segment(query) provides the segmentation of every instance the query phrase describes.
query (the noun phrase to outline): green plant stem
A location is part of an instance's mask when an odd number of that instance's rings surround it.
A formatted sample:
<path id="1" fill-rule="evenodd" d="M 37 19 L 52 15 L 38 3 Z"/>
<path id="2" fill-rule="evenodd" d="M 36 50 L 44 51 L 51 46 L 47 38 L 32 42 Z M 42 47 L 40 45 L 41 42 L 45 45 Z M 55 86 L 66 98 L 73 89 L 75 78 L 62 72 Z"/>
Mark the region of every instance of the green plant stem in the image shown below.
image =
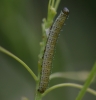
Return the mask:
<path id="1" fill-rule="evenodd" d="M 55 4 L 55 9 L 57 10 L 59 4 L 61 0 L 57 0 Z"/>
<path id="2" fill-rule="evenodd" d="M 52 6 L 54 7 L 55 0 L 50 1 L 52 2 Z"/>
<path id="3" fill-rule="evenodd" d="M 28 69 L 27 70 L 31 75 L 34 79 L 36 81 L 38 81 L 38 78 L 37 77 L 33 72 L 23 61 L 13 54 L 7 50 L 0 46 L 0 52 L 2 52 L 8 55 L 16 60 L 21 64 L 24 65 L 22 66 L 26 68 L 24 69 Z"/>
<path id="4" fill-rule="evenodd" d="M 82 89 L 78 95 L 76 99 L 77 100 L 81 100 L 83 97 L 85 93 L 91 82 L 93 78 L 96 73 L 96 61 L 95 63 L 88 77 L 88 78 L 85 83 Z"/>
<path id="5" fill-rule="evenodd" d="M 44 96 L 51 91 L 57 88 L 64 87 L 74 87 L 80 89 L 84 88 L 83 87 L 83 86 L 78 84 L 72 83 L 61 83 L 63 84 L 59 84 L 51 87 L 45 91 L 42 95 L 42 98 Z M 86 91 L 96 96 L 96 91 L 92 89 L 88 88 Z"/>
<path id="6" fill-rule="evenodd" d="M 71 71 L 67 72 L 57 72 L 50 75 L 50 80 L 57 78 L 62 78 L 66 79 L 64 78 L 68 79 L 80 81 L 85 82 L 88 77 L 88 76 L 90 72 L 88 71 L 77 71 L 79 72 L 74 71 Z M 93 82 L 91 83 L 95 82 L 95 77 L 91 82 Z"/>
<path id="7" fill-rule="evenodd" d="M 77 72 L 73 71 L 71 72 L 57 72 L 50 75 L 50 80 L 54 79 L 55 78 L 64 78 L 76 80 L 81 81 L 85 81 L 87 79 L 89 72 L 85 71 L 83 71 Z M 83 79 L 81 76 L 83 76 L 84 75 Z"/>
<path id="8" fill-rule="evenodd" d="M 37 93 L 35 96 L 35 100 L 42 100 L 42 96 L 39 92 L 35 92 Z"/>

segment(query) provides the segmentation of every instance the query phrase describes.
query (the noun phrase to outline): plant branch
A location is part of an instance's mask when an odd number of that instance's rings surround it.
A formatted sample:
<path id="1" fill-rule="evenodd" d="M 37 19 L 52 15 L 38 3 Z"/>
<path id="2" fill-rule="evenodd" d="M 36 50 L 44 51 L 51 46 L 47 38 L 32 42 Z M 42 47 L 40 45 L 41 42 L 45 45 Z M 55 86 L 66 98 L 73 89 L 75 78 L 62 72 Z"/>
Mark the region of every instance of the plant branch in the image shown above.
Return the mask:
<path id="1" fill-rule="evenodd" d="M 55 9 L 57 10 L 59 4 L 61 0 L 57 0 L 55 4 Z"/>
<path id="2" fill-rule="evenodd" d="M 84 88 L 83 87 L 83 86 L 78 84 L 72 83 L 61 83 L 63 84 L 59 84 L 51 87 L 45 91 L 42 95 L 42 98 L 44 96 L 51 91 L 57 88 L 64 87 L 74 87 L 80 89 Z M 88 88 L 86 91 L 96 96 L 96 91 L 92 89 Z"/>
<path id="3" fill-rule="evenodd" d="M 75 80 L 84 82 L 87 78 L 90 72 L 88 71 L 82 71 L 74 72 L 76 71 L 71 71 L 69 72 L 57 72 L 50 75 L 50 80 L 54 79 L 55 78 L 63 78 L 66 79 L 64 78 Z M 90 82 L 95 82 L 95 77 L 94 79 Z"/>
<path id="4" fill-rule="evenodd" d="M 77 100 L 81 100 L 83 97 L 85 93 L 91 82 L 93 78 L 96 73 L 96 61 L 95 63 L 88 77 L 88 78 L 85 83 L 82 89 L 78 95 L 76 99 Z"/>
<path id="5" fill-rule="evenodd" d="M 23 61 L 13 54 L 7 50 L 0 46 L 0 52 L 2 52 L 8 55 L 16 60 L 21 64 L 24 65 L 22 66 L 26 68 L 24 69 L 28 69 L 27 70 L 31 75 L 34 79 L 36 81 L 38 81 L 38 78 L 37 77 L 33 72 L 28 66 L 29 65 L 26 65 Z"/>

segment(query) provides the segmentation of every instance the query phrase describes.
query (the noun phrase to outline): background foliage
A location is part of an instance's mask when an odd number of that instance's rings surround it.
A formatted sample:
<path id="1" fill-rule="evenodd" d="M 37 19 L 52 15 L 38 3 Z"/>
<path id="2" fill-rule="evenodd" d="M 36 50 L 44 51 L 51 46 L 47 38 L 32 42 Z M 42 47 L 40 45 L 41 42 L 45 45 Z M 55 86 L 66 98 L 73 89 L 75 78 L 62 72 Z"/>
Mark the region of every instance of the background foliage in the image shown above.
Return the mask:
<path id="1" fill-rule="evenodd" d="M 90 71 L 96 59 L 96 28 L 95 30 L 96 24 L 96 1 L 94 0 L 88 1 L 84 1 L 61 0 L 58 11 L 58 14 L 64 6 L 68 7 L 70 11 L 69 19 L 66 21 L 66 25 L 64 26 L 57 44 L 55 56 L 55 60 L 53 62 L 53 66 L 52 73 L 60 71 Z M 48 0 L 16 0 L 0 0 L 0 45 L 2 46 L 17 56 L 25 62 L 34 72 L 37 76 L 37 66 L 39 50 L 40 48 L 39 43 L 41 40 L 41 28 L 42 18 L 46 17 L 47 15 L 47 10 Z M 0 53 L 0 96 L 1 100 L 20 100 L 24 96 L 29 98 L 29 100 L 33 100 L 34 99 L 35 89 L 35 83 L 30 74 L 22 67 L 23 66 L 13 59 L 2 53 Z M 63 88 L 57 89 L 48 94 L 45 98 L 47 100 L 51 99 L 54 100 L 59 100 L 60 98 L 64 99 L 65 98 L 68 100 L 73 100 L 76 98 L 78 91 L 80 90 L 68 87 L 67 88 Z M 74 82 L 78 83 L 83 84 L 83 82 L 81 82 L 65 79 L 55 79 L 51 81 L 49 86 L 51 86 L 58 83 L 69 82 Z M 84 95 L 84 100 L 95 100 L 96 98 L 92 95 L 88 93 L 86 93 L 85 97 Z M 95 89 L 96 91 L 96 82 L 94 82 L 90 87 Z M 81 76 L 82 78 L 85 76 Z"/>

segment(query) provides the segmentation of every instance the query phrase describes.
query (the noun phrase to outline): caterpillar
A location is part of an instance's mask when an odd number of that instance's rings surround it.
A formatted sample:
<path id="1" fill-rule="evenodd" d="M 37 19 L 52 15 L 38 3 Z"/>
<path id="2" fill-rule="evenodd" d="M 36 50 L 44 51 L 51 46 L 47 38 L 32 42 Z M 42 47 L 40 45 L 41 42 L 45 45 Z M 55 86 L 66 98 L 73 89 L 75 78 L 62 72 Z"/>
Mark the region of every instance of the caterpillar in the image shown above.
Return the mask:
<path id="1" fill-rule="evenodd" d="M 65 6 L 64 8 L 59 15 L 51 27 L 49 31 L 49 35 L 47 41 L 44 54 L 43 56 L 42 67 L 41 73 L 39 86 L 38 90 L 40 93 L 44 93 L 44 92 L 46 89 L 48 85 L 50 73 L 51 71 L 51 66 L 54 52 L 54 48 L 58 37 L 60 31 L 67 17 L 68 17 L 69 11 Z"/>

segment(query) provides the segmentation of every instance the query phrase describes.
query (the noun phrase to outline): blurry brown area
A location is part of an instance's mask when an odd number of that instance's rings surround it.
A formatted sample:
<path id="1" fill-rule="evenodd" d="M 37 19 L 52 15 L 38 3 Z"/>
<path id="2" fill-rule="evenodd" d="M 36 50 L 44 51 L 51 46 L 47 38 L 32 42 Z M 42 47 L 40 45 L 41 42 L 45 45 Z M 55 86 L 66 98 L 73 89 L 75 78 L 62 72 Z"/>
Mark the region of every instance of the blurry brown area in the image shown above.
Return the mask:
<path id="1" fill-rule="evenodd" d="M 58 15 L 62 8 L 67 6 L 70 11 L 69 17 L 61 32 L 61 34 L 56 47 L 56 52 L 54 56 L 54 57 L 52 73 L 56 72 L 65 71 L 63 72 L 74 71 L 89 71 L 91 70 L 93 65 L 96 60 L 96 4 L 95 6 L 96 2 L 95 0 L 88 1 L 90 0 L 85 1 L 81 0 L 61 0 L 61 2 L 58 9 L 57 13 Z M 33 71 L 37 76 L 38 67 L 37 64 L 38 60 L 38 56 L 40 48 L 39 44 L 42 39 L 42 34 L 41 27 L 42 19 L 47 17 L 47 12 L 48 0 L 0 0 L 0 45 L 14 54 L 24 61 Z M 0 100 L 21 100 L 22 96 L 28 98 L 28 100 L 34 100 L 35 90 L 35 81 L 22 65 L 10 57 L 0 52 Z M 60 88 L 53 91 L 44 97 L 44 99 L 49 100 L 49 99 L 54 100 L 64 99 L 67 100 L 75 100 L 76 97 L 79 91 L 79 89 L 64 87 L 65 88 Z M 61 79 L 55 79 L 50 81 L 49 87 L 59 83 L 70 82 L 74 82 L 79 84 L 83 84 L 85 82 L 81 82 L 68 79 L 63 79 L 59 78 Z M 95 100 L 96 98 L 92 95 L 88 93 L 86 93 L 85 97 L 84 95 L 84 100 Z M 96 90 L 96 82 L 93 82 L 90 87 Z"/>

